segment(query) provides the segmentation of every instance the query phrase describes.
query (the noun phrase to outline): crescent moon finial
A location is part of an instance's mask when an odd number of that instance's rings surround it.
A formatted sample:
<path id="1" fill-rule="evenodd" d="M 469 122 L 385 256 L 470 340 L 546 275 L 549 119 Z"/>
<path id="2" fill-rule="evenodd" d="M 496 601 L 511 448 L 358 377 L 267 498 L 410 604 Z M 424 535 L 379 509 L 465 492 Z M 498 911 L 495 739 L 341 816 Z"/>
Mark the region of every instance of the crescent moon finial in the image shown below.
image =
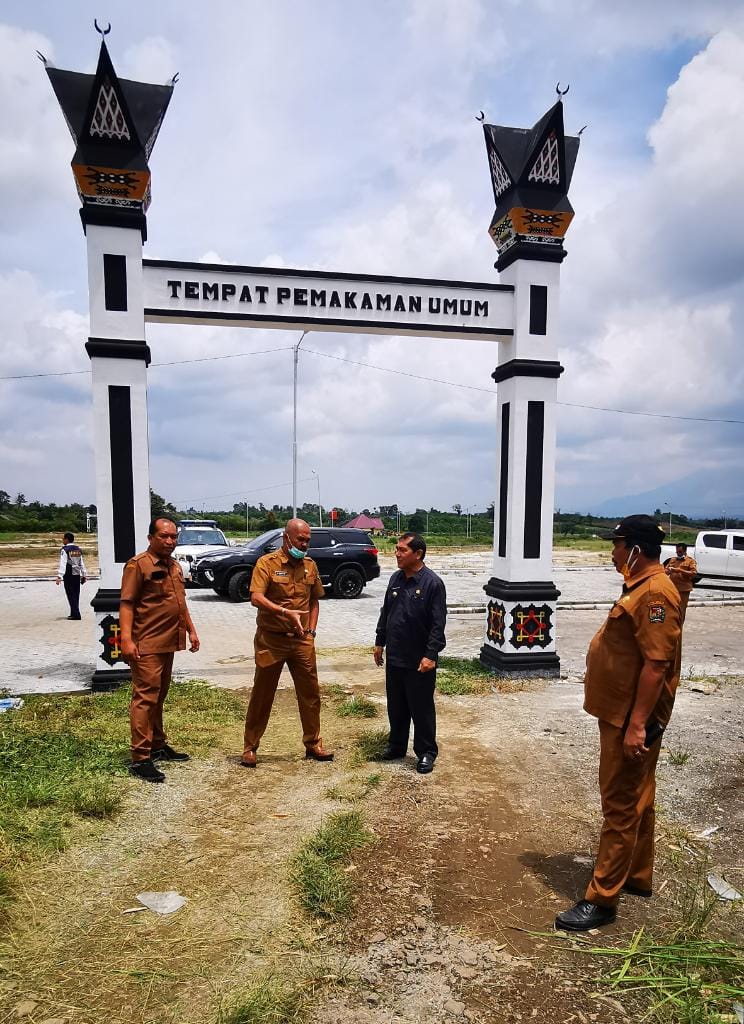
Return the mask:
<path id="1" fill-rule="evenodd" d="M 570 84 L 563 90 L 560 89 L 560 81 L 556 85 L 556 92 L 560 98 L 561 97 L 565 96 L 568 92 L 570 88 Z"/>
<path id="2" fill-rule="evenodd" d="M 483 111 L 481 109 L 478 116 L 477 114 L 475 118 L 478 122 L 483 123 L 485 119 L 485 115 Z"/>
<path id="3" fill-rule="evenodd" d="M 103 37 L 108 34 L 111 30 L 111 23 L 109 22 L 106 28 L 102 29 L 99 25 L 96 18 L 94 20 L 94 26 L 97 32 Z"/>

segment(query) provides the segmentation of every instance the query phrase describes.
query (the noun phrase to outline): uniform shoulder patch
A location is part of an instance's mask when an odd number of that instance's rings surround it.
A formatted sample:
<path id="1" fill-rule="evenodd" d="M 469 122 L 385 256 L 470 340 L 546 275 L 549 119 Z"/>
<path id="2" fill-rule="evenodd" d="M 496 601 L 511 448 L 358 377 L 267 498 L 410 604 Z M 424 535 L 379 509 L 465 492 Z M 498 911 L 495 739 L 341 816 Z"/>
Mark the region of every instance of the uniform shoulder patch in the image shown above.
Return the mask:
<path id="1" fill-rule="evenodd" d="M 649 615 L 649 621 L 652 623 L 662 623 L 665 621 L 666 613 L 666 607 L 662 604 L 654 603 L 649 605 L 648 611 Z"/>

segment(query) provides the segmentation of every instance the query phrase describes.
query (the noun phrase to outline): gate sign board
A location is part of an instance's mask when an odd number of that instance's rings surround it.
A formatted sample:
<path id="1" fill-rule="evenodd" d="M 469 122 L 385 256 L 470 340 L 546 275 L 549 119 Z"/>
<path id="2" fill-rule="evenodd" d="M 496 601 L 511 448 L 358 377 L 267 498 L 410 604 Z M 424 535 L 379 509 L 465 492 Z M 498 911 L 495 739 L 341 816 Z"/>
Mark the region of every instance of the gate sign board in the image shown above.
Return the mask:
<path id="1" fill-rule="evenodd" d="M 265 327 L 269 328 L 431 336 L 499 341 L 513 335 L 513 286 L 507 285 L 300 270 L 259 268 L 220 264 L 143 260 L 145 321 L 154 322 Z"/>

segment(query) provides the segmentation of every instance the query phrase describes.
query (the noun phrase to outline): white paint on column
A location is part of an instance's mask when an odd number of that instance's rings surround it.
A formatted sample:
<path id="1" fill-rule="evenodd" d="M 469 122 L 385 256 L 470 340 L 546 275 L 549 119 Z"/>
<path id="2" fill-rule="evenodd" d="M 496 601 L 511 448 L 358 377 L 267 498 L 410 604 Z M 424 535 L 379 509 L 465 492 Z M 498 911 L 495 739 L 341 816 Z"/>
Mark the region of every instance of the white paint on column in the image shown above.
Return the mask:
<path id="1" fill-rule="evenodd" d="M 144 293 L 142 261 L 142 241 L 139 229 L 95 225 L 89 224 L 86 229 L 90 315 L 90 333 L 92 337 L 141 341 L 145 339 L 144 314 Z M 104 254 L 125 256 L 126 262 L 127 290 L 127 311 L 108 311 L 105 304 L 104 267 Z"/>

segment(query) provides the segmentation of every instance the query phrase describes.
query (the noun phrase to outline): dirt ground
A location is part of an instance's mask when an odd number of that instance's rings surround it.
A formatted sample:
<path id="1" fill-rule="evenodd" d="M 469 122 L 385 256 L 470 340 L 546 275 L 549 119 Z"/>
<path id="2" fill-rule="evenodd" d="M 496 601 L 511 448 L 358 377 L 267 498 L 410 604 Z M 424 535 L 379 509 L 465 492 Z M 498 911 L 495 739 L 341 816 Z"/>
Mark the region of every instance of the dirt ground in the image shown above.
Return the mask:
<path id="1" fill-rule="evenodd" d="M 28 870 L 0 952 L 0 1022 L 91 1024 L 215 1024 L 222 1007 L 260 971 L 294 979 L 315 994 L 312 1019 L 320 1024 L 469 1021 L 606 1022 L 638 1018 L 633 1004 L 597 981 L 602 966 L 551 932 L 554 913 L 583 894 L 599 826 L 596 725 L 581 712 L 580 685 L 567 679 L 510 684 L 484 697 L 438 697 L 440 756 L 432 776 L 417 776 L 413 759 L 386 765 L 355 764 L 350 753 L 355 734 L 385 724 L 381 674 L 346 648 L 322 654 L 321 675 L 374 699 L 379 718 L 362 722 L 335 716 L 331 696 L 324 697 L 323 739 L 338 752 L 332 765 L 304 761 L 296 706 L 291 689 L 281 688 L 255 771 L 237 766 L 242 723 L 228 729 L 212 758 L 167 768 L 168 782 L 159 788 L 129 781 L 125 812 L 112 824 L 91 826 L 54 862 Z M 653 901 L 625 898 L 616 924 L 602 933 L 601 944 L 626 941 L 641 923 L 655 929 L 678 914 L 688 878 L 709 865 L 743 888 L 744 678 L 726 678 L 709 694 L 682 687 L 659 770 L 658 868 Z M 355 854 L 347 870 L 357 886 L 356 912 L 341 925 L 308 919 L 296 906 L 288 879 L 288 860 L 297 846 L 330 812 L 360 806 L 376 836 L 376 842 Z M 184 909 L 163 918 L 148 911 L 129 913 L 138 892 L 174 889 L 189 899 Z M 741 912 L 722 925 L 741 934 Z M 694 835 L 717 824 L 720 829 L 706 839 Z M 382 776 L 379 786 L 366 785 L 372 772 Z"/>

